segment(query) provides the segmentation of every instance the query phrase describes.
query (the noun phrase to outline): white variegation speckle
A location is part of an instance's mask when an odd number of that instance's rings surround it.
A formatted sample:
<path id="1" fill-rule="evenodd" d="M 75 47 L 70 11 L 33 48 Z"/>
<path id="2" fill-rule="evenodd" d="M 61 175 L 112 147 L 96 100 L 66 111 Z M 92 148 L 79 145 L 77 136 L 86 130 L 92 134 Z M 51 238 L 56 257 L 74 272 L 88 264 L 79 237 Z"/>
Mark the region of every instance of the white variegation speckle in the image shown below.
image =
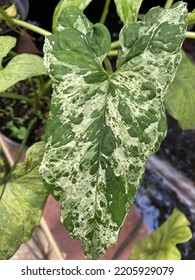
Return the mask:
<path id="1" fill-rule="evenodd" d="M 73 237 L 81 239 L 87 258 L 99 258 L 111 244 L 116 243 L 119 232 L 129 208 L 132 204 L 136 193 L 140 185 L 144 172 L 145 163 L 148 157 L 157 150 L 166 133 L 166 119 L 163 104 L 163 99 L 169 86 L 175 75 L 180 59 L 180 47 L 185 34 L 187 23 L 187 11 L 184 3 L 179 3 L 175 8 L 168 10 L 156 8 L 151 11 L 152 17 L 146 15 L 145 20 L 139 27 L 135 42 L 131 42 L 131 48 L 128 47 L 128 41 L 120 39 L 122 44 L 117 63 L 119 69 L 113 74 L 107 74 L 101 65 L 110 44 L 105 44 L 110 38 L 104 28 L 100 42 L 100 50 L 94 49 L 96 42 L 91 25 L 83 15 L 78 12 L 78 16 L 73 28 L 69 26 L 63 26 L 64 29 L 46 39 L 44 48 L 45 54 L 45 64 L 53 82 L 54 94 L 53 92 L 51 111 L 47 126 L 47 141 L 46 148 L 40 171 L 45 181 L 53 187 L 53 194 L 61 203 L 61 219 Z M 86 48 L 82 54 L 83 61 L 77 61 L 78 57 L 75 41 L 71 51 L 71 43 L 63 46 L 67 54 L 71 53 L 71 59 L 60 54 L 64 52 L 59 44 L 60 53 L 59 57 L 57 36 L 66 35 L 65 30 L 71 30 L 79 40 L 78 53 L 82 43 Z M 121 32 L 121 39 L 128 31 L 126 25 Z M 129 29 L 129 33 L 135 32 Z"/>

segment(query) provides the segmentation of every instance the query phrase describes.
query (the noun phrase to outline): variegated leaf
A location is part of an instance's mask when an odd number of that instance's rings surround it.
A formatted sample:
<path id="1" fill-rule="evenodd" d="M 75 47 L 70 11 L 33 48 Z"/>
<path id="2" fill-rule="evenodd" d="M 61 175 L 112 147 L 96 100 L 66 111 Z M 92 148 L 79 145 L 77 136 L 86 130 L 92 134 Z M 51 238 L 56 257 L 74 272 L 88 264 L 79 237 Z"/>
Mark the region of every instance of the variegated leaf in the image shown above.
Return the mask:
<path id="1" fill-rule="evenodd" d="M 179 3 L 171 9 L 154 8 L 147 14 L 143 22 L 130 24 L 121 29 L 120 38 L 121 48 L 118 59 L 116 73 L 107 73 L 102 65 L 110 46 L 110 36 L 106 27 L 100 24 L 92 25 L 80 10 L 72 7 L 67 9 L 59 19 L 59 30 L 54 34 L 46 38 L 44 49 L 45 55 L 45 64 L 53 82 L 54 92 L 52 98 L 51 110 L 46 133 L 46 148 L 40 171 L 47 184 L 53 186 L 53 195 L 61 202 L 61 217 L 64 224 L 72 236 L 82 240 L 85 253 L 88 258 L 99 258 L 111 244 L 116 243 L 119 232 L 128 211 L 134 200 L 135 195 L 143 177 L 145 162 L 148 157 L 157 150 L 166 133 L 166 120 L 162 101 L 168 86 L 174 77 L 176 70 L 181 58 L 180 49 L 185 34 L 187 23 L 187 12 L 185 3 Z"/>
<path id="2" fill-rule="evenodd" d="M 83 10 L 89 5 L 92 0 L 61 0 L 57 5 L 54 11 L 53 17 L 53 21 L 52 28 L 54 33 L 56 31 L 58 19 L 60 15 L 63 11 L 66 8 L 70 6 L 74 6 L 82 10 Z"/>
<path id="3" fill-rule="evenodd" d="M 138 13 L 141 5 L 143 1 L 144 0 L 114 0 L 116 5 L 117 12 L 122 22 L 126 24 L 127 23 L 135 22 L 137 19 Z"/>
<path id="4" fill-rule="evenodd" d="M 0 260 L 5 259 L 9 259 L 16 251 L 22 243 L 29 241 L 32 235 L 32 232 L 37 225 L 38 227 L 48 195 L 49 194 L 39 173 L 39 167 L 44 151 L 44 142 L 38 142 L 28 149 L 26 156 L 26 161 L 23 163 L 18 163 L 16 167 L 9 178 L 10 179 L 6 179 L 2 176 L 0 179 Z M 2 162 L 0 162 L 0 166 L 2 169 Z"/>

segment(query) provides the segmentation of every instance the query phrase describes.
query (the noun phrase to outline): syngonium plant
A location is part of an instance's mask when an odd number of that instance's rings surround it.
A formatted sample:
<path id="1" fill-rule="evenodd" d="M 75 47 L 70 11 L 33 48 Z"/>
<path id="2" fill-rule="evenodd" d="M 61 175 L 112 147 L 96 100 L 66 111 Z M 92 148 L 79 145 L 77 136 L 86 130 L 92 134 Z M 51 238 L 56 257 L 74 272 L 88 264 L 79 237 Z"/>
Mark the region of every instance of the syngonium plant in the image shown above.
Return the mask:
<path id="1" fill-rule="evenodd" d="M 111 46 L 110 35 L 107 28 L 101 24 L 92 24 L 78 8 L 70 7 L 60 14 L 57 25 L 57 31 L 52 35 L 46 38 L 44 47 L 45 59 L 45 65 L 52 80 L 54 92 L 52 97 L 50 117 L 47 123 L 45 154 L 40 169 L 43 178 L 50 187 L 53 194 L 61 203 L 61 219 L 73 237 L 81 239 L 87 258 L 97 258 L 101 256 L 110 245 L 116 243 L 119 232 L 128 211 L 134 200 L 137 191 L 143 177 L 145 163 L 148 157 L 157 150 L 166 133 L 166 120 L 163 99 L 175 75 L 176 70 L 181 60 L 181 47 L 187 27 L 187 11 L 185 3 L 180 2 L 168 10 L 159 7 L 151 9 L 142 21 L 125 24 L 119 35 L 120 47 L 116 65 L 117 69 L 113 72 L 106 58 Z"/>
<path id="2" fill-rule="evenodd" d="M 44 181 L 46 194 L 52 194 L 61 204 L 61 220 L 72 236 L 81 240 L 87 258 L 98 259 L 113 244 L 117 242 L 118 235 L 129 209 L 134 201 L 137 192 L 143 178 L 147 158 L 157 150 L 166 135 L 167 126 L 165 113 L 164 98 L 170 85 L 174 78 L 181 59 L 181 47 L 186 33 L 188 22 L 188 11 L 184 2 L 179 2 L 168 9 L 168 5 L 174 1 L 167 1 L 167 8 L 154 7 L 146 14 L 143 20 L 137 21 L 138 12 L 142 1 L 133 1 L 129 0 L 115 1 L 118 13 L 124 25 L 119 34 L 119 50 L 116 63 L 116 71 L 113 72 L 108 56 L 112 45 L 110 33 L 104 24 L 105 14 L 101 18 L 101 23 L 93 24 L 87 19 L 82 10 L 92 1 L 64 0 L 59 2 L 54 13 L 53 29 L 54 33 L 46 37 L 44 47 L 44 62 L 53 84 L 53 90 L 50 115 L 46 126 L 45 143 L 39 143 L 39 169 L 36 160 L 35 168 L 31 171 L 36 173 L 42 189 Z M 16 185 L 13 176 L 8 176 L 1 181 L 3 191 L 1 195 L 1 204 L 11 185 Z M 0 236 L 0 258 L 6 258 L 10 256 L 7 252 L 8 240 Z M 27 203 L 22 211 L 26 211 L 31 216 L 31 203 Z M 22 242 L 27 238 L 17 238 L 17 243 Z M 0 224 L 0 233 L 4 225 L 1 219 Z M 37 151 L 37 147 L 31 147 L 31 151 Z M 42 199 L 42 203 L 45 199 L 45 191 Z M 26 163 L 33 158 L 29 156 Z M 5 229 L 10 234 L 11 230 Z M 21 23 L 16 20 L 17 25 Z M 28 237 L 30 231 L 28 227 Z"/>

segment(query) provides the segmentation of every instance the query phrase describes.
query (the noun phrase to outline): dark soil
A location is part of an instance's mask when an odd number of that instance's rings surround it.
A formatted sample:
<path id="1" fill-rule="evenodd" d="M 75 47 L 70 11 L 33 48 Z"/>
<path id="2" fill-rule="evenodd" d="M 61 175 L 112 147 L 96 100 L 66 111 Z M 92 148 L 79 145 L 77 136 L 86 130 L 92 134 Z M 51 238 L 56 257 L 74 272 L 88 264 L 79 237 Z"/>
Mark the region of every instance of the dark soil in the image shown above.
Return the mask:
<path id="1" fill-rule="evenodd" d="M 28 104 L 27 102 L 15 99 L 7 98 L 1 98 L 0 115 L 0 124 L 1 122 L 0 132 L 8 137 L 13 140 L 20 143 L 24 138 L 27 132 L 30 122 L 37 116 L 37 120 L 28 138 L 27 145 L 30 146 L 34 143 L 41 140 L 44 134 L 46 120 L 48 115 L 50 101 L 50 96 L 51 92 L 46 92 L 43 98 L 37 101 L 35 92 L 38 90 L 38 86 L 37 79 L 33 78 L 17 83 L 16 87 L 11 87 L 8 92 L 18 94 L 29 98 L 32 104 Z M 35 105 L 38 101 L 38 109 L 35 108 Z"/>

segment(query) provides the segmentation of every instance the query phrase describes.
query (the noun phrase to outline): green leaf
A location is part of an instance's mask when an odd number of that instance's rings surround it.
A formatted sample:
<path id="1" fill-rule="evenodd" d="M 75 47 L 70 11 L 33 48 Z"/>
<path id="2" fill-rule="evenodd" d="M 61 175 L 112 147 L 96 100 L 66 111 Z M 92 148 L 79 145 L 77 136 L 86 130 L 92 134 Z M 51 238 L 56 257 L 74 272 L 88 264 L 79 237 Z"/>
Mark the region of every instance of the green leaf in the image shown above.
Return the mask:
<path id="1" fill-rule="evenodd" d="M 93 0 L 61 0 L 57 5 L 54 11 L 53 17 L 53 21 L 52 28 L 53 32 L 55 32 L 57 28 L 58 19 L 60 15 L 63 11 L 66 8 L 70 6 L 74 6 L 82 10 L 84 10 L 89 4 Z"/>
<path id="2" fill-rule="evenodd" d="M 144 0 L 114 0 L 116 5 L 117 12 L 121 20 L 124 24 L 134 22 L 138 21 L 137 20 L 138 13 L 140 8 L 143 1 Z"/>
<path id="3" fill-rule="evenodd" d="M 47 74 L 46 69 L 43 63 L 43 58 L 37 55 L 33 54 L 21 54 L 16 56 L 8 63 L 4 69 L 0 70 L 0 92 L 2 92 L 6 90 L 18 82 L 34 76 L 43 75 Z"/>
<path id="4" fill-rule="evenodd" d="M 9 52 L 16 44 L 16 38 L 9 36 L 0 36 L 0 72 L 2 68 L 2 61 L 4 57 L 6 57 Z"/>
<path id="5" fill-rule="evenodd" d="M 189 229 L 190 222 L 186 219 L 185 215 L 178 210 L 174 208 L 172 215 L 155 231 L 147 237 L 140 241 L 136 242 L 132 250 L 130 257 L 131 260 L 180 260 L 181 256 L 180 251 L 177 249 L 176 244 L 180 244 L 186 242 L 193 237 L 190 228 Z"/>
<path id="6" fill-rule="evenodd" d="M 128 211 L 134 200 L 135 195 L 143 177 L 146 159 L 157 150 L 166 133 L 166 121 L 163 103 L 163 98 L 169 84 L 173 78 L 181 58 L 180 49 L 187 28 L 187 12 L 185 3 L 180 3 L 169 10 L 155 8 L 146 16 L 145 22 L 129 24 L 123 28 L 120 34 L 121 49 L 118 58 L 117 69 L 116 73 L 107 73 L 102 64 L 110 48 L 110 35 L 105 25 L 90 23 L 80 10 L 69 6 L 59 18 L 59 30 L 54 34 L 47 37 L 44 45 L 45 59 L 45 64 L 52 79 L 54 92 L 52 96 L 50 117 L 47 124 L 46 135 L 46 148 L 40 171 L 45 181 L 53 187 L 53 195 L 61 202 L 61 218 L 71 235 L 82 240 L 85 253 L 88 258 L 99 258 L 111 244 L 116 243 L 119 232 Z M 157 20 L 152 24 L 150 15 Z"/>
<path id="7" fill-rule="evenodd" d="M 188 25 L 190 25 L 195 24 L 195 9 L 190 13 L 188 13 Z"/>
<path id="8" fill-rule="evenodd" d="M 182 52 L 183 55 L 181 64 L 180 64 L 174 80 L 170 86 L 167 94 L 165 100 L 165 106 L 170 115 L 177 120 L 180 127 L 184 130 L 195 129 L 195 109 L 194 111 L 195 103 L 195 66 L 184 52 Z"/>
<path id="9" fill-rule="evenodd" d="M 44 143 L 39 142 L 35 144 L 27 151 L 25 163 L 19 163 L 14 171 L 8 181 L 0 180 L 0 252 L 0 259 L 9 259 L 15 252 L 21 243 L 28 241 L 31 237 L 33 229 L 39 224 L 46 201 L 48 193 L 42 181 L 42 179 L 38 171 L 40 162 L 41 162 L 44 150 Z"/>

